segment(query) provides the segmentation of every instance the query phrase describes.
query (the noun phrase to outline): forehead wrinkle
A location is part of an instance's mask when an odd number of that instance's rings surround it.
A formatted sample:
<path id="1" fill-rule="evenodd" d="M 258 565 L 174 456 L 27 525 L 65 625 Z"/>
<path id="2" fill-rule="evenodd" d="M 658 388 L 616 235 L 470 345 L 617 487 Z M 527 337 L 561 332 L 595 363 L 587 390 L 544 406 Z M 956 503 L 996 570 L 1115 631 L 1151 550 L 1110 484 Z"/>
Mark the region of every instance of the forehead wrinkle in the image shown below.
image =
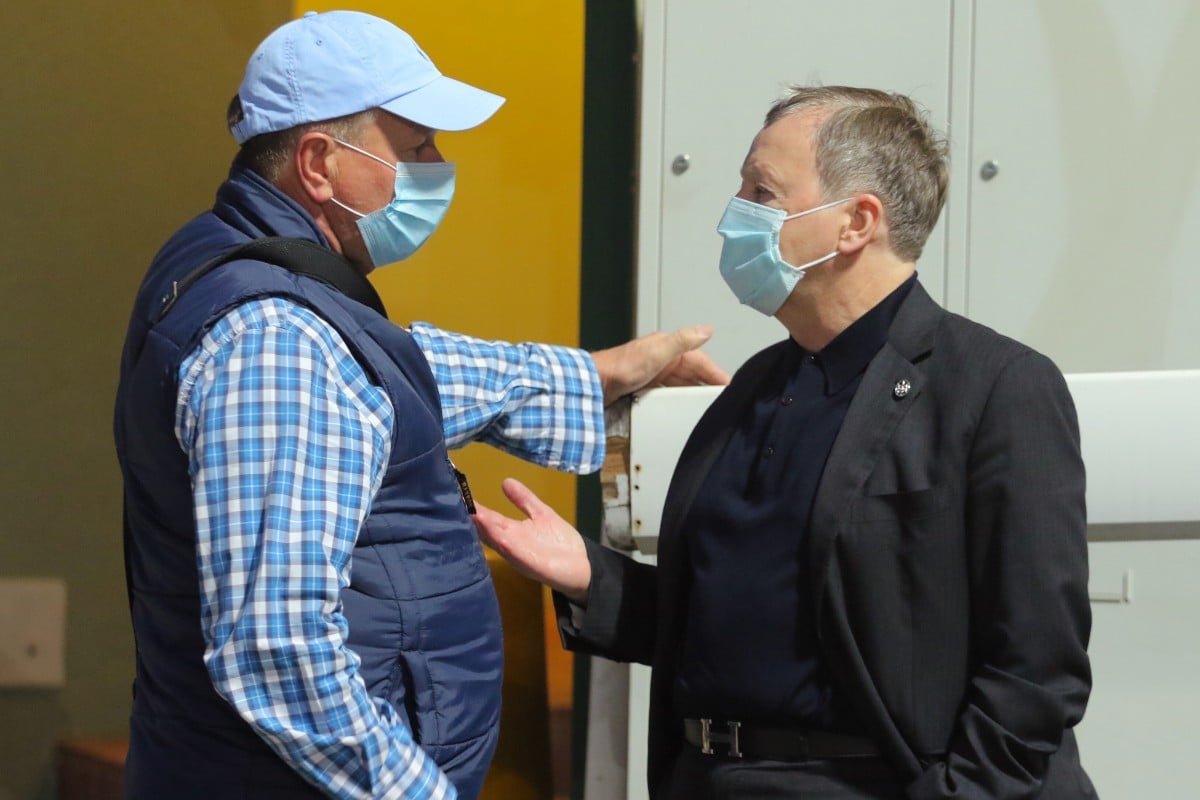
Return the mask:
<path id="1" fill-rule="evenodd" d="M 771 164 L 757 157 L 755 153 L 751 153 L 743 163 L 740 175 L 746 180 L 754 180 L 777 185 L 781 182 L 779 173 Z"/>

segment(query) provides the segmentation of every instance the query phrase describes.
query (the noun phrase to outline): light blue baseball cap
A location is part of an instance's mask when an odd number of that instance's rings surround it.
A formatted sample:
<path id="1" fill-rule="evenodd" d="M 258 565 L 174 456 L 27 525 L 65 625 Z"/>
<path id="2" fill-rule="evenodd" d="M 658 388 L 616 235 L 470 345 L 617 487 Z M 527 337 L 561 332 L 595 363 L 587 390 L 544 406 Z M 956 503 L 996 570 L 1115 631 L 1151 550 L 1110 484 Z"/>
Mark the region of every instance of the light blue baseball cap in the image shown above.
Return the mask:
<path id="1" fill-rule="evenodd" d="M 458 131 L 484 123 L 504 102 L 504 98 L 442 75 L 409 34 L 387 21 L 359 11 L 333 11 L 319 14 L 311 11 L 300 18 L 287 23 L 268 35 L 251 56 L 237 95 L 241 109 L 234 111 L 229 128 L 239 145 L 255 136 L 379 108 L 433 130 Z"/>

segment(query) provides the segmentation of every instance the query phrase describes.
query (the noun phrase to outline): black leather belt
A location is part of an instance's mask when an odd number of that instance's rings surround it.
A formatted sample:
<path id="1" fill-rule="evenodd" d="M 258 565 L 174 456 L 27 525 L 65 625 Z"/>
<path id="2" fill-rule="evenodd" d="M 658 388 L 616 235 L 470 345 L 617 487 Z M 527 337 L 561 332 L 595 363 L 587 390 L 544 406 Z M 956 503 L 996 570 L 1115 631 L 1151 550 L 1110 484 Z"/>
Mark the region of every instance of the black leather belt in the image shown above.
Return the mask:
<path id="1" fill-rule="evenodd" d="M 733 721 L 702 719 L 684 719 L 684 739 L 705 754 L 737 758 L 751 758 L 786 761 L 879 756 L 879 750 L 870 739 L 807 729 L 777 728 Z"/>

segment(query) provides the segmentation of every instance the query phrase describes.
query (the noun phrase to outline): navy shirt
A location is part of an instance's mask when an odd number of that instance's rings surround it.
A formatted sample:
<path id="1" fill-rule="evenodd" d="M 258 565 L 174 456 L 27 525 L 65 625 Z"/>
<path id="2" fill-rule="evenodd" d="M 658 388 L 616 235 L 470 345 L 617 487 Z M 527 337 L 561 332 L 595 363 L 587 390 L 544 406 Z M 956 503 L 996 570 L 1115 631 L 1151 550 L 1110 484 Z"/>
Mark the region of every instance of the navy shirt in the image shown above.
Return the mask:
<path id="1" fill-rule="evenodd" d="M 866 367 L 884 343 L 898 308 L 916 280 L 913 276 L 816 354 L 791 346 L 757 390 L 752 405 L 708 474 L 683 525 L 690 560 L 691 586 L 676 692 L 677 709 L 685 716 L 814 727 L 833 731 L 860 732 L 852 714 L 836 696 L 818 653 L 811 600 L 807 532 L 812 504 L 826 461 Z"/>

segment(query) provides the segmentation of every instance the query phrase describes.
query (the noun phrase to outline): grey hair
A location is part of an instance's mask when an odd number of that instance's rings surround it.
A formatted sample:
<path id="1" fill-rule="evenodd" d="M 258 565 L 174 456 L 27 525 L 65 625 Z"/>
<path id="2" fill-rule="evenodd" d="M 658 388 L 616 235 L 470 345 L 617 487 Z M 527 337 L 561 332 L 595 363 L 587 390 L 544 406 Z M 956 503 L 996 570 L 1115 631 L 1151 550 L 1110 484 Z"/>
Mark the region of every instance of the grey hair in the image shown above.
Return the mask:
<path id="1" fill-rule="evenodd" d="M 914 262 L 920 255 L 944 205 L 949 180 L 947 141 L 928 123 L 927 114 L 908 97 L 878 90 L 843 86 L 794 86 L 767 111 L 764 128 L 789 115 L 815 109 L 827 112 L 813 133 L 813 148 L 823 195 L 827 201 L 862 192 L 875 194 L 883 204 L 888 226 L 889 244 L 895 255 Z"/>
<path id="2" fill-rule="evenodd" d="M 311 131 L 318 131 L 355 145 L 367 125 L 375 119 L 376 109 L 369 109 L 365 111 L 333 119 L 304 124 L 280 131 L 258 135 L 244 142 L 234 162 L 251 170 L 272 182 L 276 182 L 281 178 L 298 142 L 303 135 Z M 239 99 L 235 96 L 231 109 Z"/>

